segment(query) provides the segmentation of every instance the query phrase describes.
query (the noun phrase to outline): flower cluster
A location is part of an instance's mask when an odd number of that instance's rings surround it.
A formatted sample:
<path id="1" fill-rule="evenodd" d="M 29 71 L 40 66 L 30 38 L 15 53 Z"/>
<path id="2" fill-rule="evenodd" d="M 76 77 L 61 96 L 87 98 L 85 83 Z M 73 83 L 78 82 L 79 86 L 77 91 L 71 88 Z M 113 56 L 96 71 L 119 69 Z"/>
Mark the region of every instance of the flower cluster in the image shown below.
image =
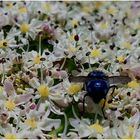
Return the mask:
<path id="1" fill-rule="evenodd" d="M 0 89 L 0 138 L 5 139 L 53 139 L 60 138 L 64 139 L 69 138 L 96 138 L 103 139 L 123 138 L 127 139 L 134 138 L 140 138 L 140 87 L 139 83 L 140 73 L 140 67 L 139 63 L 140 59 L 140 21 L 139 2 L 94 2 L 69 2 L 65 1 L 61 2 L 35 1 L 37 2 L 25 1 L 10 2 L 8 1 L 1 1 L 0 4 Z M 69 79 L 69 75 L 81 76 L 85 76 L 93 70 L 101 70 L 110 75 L 128 75 L 132 80 L 126 85 L 122 85 L 115 90 L 113 97 L 108 94 L 106 102 L 102 100 L 99 104 L 95 104 L 90 98 L 86 98 L 85 105 L 85 113 L 81 115 L 83 105 L 82 102 L 85 92 L 84 83 L 72 83 Z M 105 113 L 107 119 L 104 118 L 102 112 L 103 102 L 105 102 Z"/>

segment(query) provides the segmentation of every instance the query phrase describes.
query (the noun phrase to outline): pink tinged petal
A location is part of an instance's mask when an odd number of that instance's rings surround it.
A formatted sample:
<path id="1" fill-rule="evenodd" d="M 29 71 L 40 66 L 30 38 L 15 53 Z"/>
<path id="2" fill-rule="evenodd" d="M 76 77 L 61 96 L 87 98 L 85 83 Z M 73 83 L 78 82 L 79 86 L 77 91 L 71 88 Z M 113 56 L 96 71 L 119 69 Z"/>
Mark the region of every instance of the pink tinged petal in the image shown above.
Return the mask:
<path id="1" fill-rule="evenodd" d="M 61 99 L 52 99 L 58 106 L 64 108 L 68 107 L 69 103 L 67 100 Z"/>
<path id="2" fill-rule="evenodd" d="M 132 13 L 135 15 L 137 15 L 139 11 L 140 6 L 140 2 L 138 1 L 134 2 L 133 1 L 132 8 Z"/>
<path id="3" fill-rule="evenodd" d="M 18 95 L 15 100 L 15 103 L 18 105 L 28 102 L 29 100 L 33 98 L 33 95 L 31 94 L 27 94 L 23 95 Z"/>
<path id="4" fill-rule="evenodd" d="M 140 79 L 140 65 L 131 69 L 130 70 L 134 75 L 135 77 L 139 77 Z"/>
<path id="5" fill-rule="evenodd" d="M 12 81 L 11 81 L 8 79 L 7 78 L 4 82 L 4 89 L 7 94 L 7 96 L 15 95 L 15 91 Z"/>
<path id="6" fill-rule="evenodd" d="M 36 109 L 36 104 L 34 103 L 32 103 L 29 108 L 32 110 Z"/>
<path id="7" fill-rule="evenodd" d="M 136 112 L 134 116 L 131 118 L 131 122 L 135 123 L 133 124 L 138 124 L 138 123 L 140 120 L 140 113 L 138 112 Z"/>
<path id="8" fill-rule="evenodd" d="M 55 71 L 54 70 L 53 75 L 54 77 L 59 78 L 59 72 Z"/>
<path id="9" fill-rule="evenodd" d="M 138 95 L 134 93 L 135 94 L 132 94 L 133 99 L 134 98 L 138 98 Z"/>
<path id="10" fill-rule="evenodd" d="M 127 65 L 123 67 L 124 72 L 129 73 L 127 74 L 131 74 L 136 78 L 140 78 L 140 65 L 138 64 L 134 66 L 131 66 L 131 64 L 127 64 Z"/>
<path id="11" fill-rule="evenodd" d="M 0 122 L 4 124 L 5 124 L 9 121 L 8 120 L 9 115 L 5 112 L 4 111 L 1 115 L 0 113 L 0 119 L 1 121 Z"/>
<path id="12" fill-rule="evenodd" d="M 68 76 L 67 72 L 63 71 L 60 71 L 59 73 L 59 77 L 62 79 L 66 78 Z"/>
<path id="13" fill-rule="evenodd" d="M 48 33 L 53 35 L 54 33 L 53 27 L 52 29 L 47 23 L 44 23 L 42 26 L 43 31 L 47 32 Z"/>
<path id="14" fill-rule="evenodd" d="M 139 112 L 138 108 L 134 107 L 133 109 L 132 107 L 131 114 L 134 115 Z"/>

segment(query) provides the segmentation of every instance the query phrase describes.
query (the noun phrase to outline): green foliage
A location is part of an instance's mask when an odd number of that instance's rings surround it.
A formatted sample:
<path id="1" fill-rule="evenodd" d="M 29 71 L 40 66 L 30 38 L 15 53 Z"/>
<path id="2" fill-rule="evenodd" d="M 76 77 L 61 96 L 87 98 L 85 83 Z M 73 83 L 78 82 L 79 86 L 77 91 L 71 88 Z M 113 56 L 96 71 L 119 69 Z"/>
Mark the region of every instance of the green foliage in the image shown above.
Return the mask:
<path id="1" fill-rule="evenodd" d="M 75 63 L 74 59 L 70 58 L 72 59 L 68 58 L 67 57 L 66 62 L 64 66 L 64 69 L 67 69 L 69 74 L 73 73 L 72 72 L 72 70 L 76 70 L 77 68 L 77 67 Z"/>
<path id="2" fill-rule="evenodd" d="M 12 27 L 11 25 L 5 25 L 7 26 L 3 26 L 4 37 L 5 39 L 8 33 Z"/>

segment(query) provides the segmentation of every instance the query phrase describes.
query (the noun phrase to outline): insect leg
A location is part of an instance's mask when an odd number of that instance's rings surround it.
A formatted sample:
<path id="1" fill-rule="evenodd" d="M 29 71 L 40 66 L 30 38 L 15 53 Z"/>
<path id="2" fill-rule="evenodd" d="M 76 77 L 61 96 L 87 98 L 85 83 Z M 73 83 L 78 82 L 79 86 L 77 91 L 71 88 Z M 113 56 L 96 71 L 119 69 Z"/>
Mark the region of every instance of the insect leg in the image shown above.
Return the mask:
<path id="1" fill-rule="evenodd" d="M 113 99 L 114 98 L 113 94 L 115 90 L 116 87 L 117 89 L 117 86 L 115 85 L 113 85 L 109 87 L 109 89 L 113 88 L 111 95 Z"/>
<path id="2" fill-rule="evenodd" d="M 88 94 L 85 94 L 83 100 L 83 110 L 81 115 L 83 116 L 85 111 L 85 99 L 87 95 L 88 97 Z"/>
<path id="3" fill-rule="evenodd" d="M 106 101 L 106 98 L 104 98 L 104 103 L 102 108 L 102 112 L 105 119 L 107 119 L 106 115 L 105 117 L 104 109 Z"/>

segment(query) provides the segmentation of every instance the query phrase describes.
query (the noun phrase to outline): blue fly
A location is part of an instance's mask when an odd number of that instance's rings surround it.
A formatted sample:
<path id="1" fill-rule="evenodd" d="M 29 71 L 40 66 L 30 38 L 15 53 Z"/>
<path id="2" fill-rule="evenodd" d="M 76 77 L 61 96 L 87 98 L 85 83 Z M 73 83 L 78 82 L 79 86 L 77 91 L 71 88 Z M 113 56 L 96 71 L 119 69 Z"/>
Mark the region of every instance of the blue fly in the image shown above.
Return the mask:
<path id="1" fill-rule="evenodd" d="M 85 85 L 85 89 L 87 93 L 84 95 L 83 102 L 83 113 L 85 110 L 85 105 L 84 107 L 85 101 L 85 97 L 88 96 L 92 99 L 94 103 L 98 104 L 102 99 L 105 99 L 106 102 L 106 97 L 108 93 L 111 88 L 113 89 L 111 95 L 114 93 L 115 89 L 116 88 L 118 84 L 126 84 L 131 81 L 131 78 L 127 76 L 107 76 L 104 72 L 97 70 L 95 70 L 91 72 L 87 75 L 89 76 L 70 76 L 69 79 L 71 82 L 83 82 Z M 104 104 L 102 108 L 103 115 L 105 116 L 104 113 L 105 101 Z"/>

